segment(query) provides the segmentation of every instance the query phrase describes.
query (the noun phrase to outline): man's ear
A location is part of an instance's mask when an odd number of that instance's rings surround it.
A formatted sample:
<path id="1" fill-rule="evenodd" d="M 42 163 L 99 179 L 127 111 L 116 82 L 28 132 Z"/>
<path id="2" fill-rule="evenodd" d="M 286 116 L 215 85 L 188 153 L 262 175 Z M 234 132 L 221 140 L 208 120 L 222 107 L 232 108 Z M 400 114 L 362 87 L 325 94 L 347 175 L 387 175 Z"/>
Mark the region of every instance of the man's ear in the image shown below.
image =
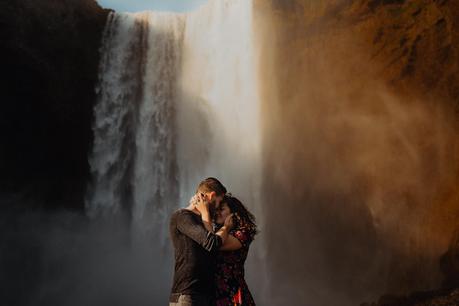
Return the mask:
<path id="1" fill-rule="evenodd" d="M 216 198 L 216 193 L 217 192 L 213 191 L 212 192 L 211 191 L 209 195 L 210 197 L 209 201 L 210 200 L 214 199 L 215 196 Z"/>

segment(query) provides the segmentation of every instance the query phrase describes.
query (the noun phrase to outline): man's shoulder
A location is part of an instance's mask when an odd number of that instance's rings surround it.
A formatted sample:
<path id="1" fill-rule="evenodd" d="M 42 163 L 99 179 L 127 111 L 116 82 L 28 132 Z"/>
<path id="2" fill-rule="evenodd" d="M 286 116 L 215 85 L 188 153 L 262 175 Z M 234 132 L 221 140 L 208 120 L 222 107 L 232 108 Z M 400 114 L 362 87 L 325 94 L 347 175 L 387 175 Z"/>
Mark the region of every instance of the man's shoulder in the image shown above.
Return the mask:
<path id="1" fill-rule="evenodd" d="M 185 208 L 183 208 L 176 210 L 171 216 L 170 221 L 170 225 L 174 227 L 187 226 L 185 225 L 197 224 L 199 223 L 201 219 L 200 218 L 197 214 L 190 210 Z"/>
<path id="2" fill-rule="evenodd" d="M 170 215 L 170 226 L 176 227 L 177 223 L 181 223 L 181 219 L 182 219 L 184 215 L 185 217 L 187 213 L 185 208 L 181 208 L 176 210 Z"/>
<path id="3" fill-rule="evenodd" d="M 195 215 L 195 213 L 188 209 L 184 208 L 180 208 L 173 212 L 171 218 L 177 218 L 183 216 L 191 216 Z"/>
<path id="4" fill-rule="evenodd" d="M 193 213 L 193 212 L 186 208 L 180 208 L 176 210 L 173 213 L 173 215 L 176 215 L 186 213 L 184 214 L 189 213 Z"/>

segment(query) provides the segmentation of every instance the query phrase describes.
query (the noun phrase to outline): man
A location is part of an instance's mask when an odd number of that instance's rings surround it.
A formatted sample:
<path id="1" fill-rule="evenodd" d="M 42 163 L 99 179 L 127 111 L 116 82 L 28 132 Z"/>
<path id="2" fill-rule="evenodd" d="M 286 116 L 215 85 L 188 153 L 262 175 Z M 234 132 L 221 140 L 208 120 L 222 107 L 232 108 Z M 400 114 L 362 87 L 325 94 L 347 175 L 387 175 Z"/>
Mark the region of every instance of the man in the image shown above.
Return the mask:
<path id="1" fill-rule="evenodd" d="M 175 253 L 175 266 L 173 282 L 170 298 L 170 306 L 208 306 L 213 305 L 215 264 L 215 258 L 219 249 L 228 237 L 228 233 L 232 226 L 232 215 L 227 218 L 223 227 L 216 233 L 212 232 L 211 215 L 220 203 L 226 193 L 226 189 L 216 178 L 207 178 L 199 184 L 195 197 L 196 201 L 188 206 L 173 213 L 170 222 L 170 231 Z"/>

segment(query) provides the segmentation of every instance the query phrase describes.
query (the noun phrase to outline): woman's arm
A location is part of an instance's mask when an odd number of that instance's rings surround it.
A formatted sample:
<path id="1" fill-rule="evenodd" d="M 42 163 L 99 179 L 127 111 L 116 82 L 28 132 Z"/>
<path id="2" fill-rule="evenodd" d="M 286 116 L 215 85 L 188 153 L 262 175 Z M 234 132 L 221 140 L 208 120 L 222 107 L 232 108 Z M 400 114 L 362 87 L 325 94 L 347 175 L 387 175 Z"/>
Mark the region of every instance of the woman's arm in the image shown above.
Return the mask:
<path id="1" fill-rule="evenodd" d="M 203 202 L 207 202 L 206 200 L 201 197 L 197 195 L 196 195 L 191 198 L 190 203 L 192 206 L 196 207 L 201 214 L 201 218 L 203 223 L 206 230 L 210 232 L 214 232 L 213 230 L 209 209 L 208 204 Z M 202 205 L 200 205 L 201 203 L 202 201 Z"/>
<path id="2" fill-rule="evenodd" d="M 193 212 L 184 212 L 186 211 L 178 213 L 176 223 L 177 229 L 183 234 L 187 236 L 196 242 L 209 252 L 214 252 L 218 251 L 221 245 L 225 242 L 220 235 L 215 234 L 206 230 L 200 223 L 196 222 L 196 218 L 192 216 Z"/>
<path id="3" fill-rule="evenodd" d="M 233 214 L 230 214 L 225 220 L 224 224 L 219 230 L 216 234 L 216 235 L 221 237 L 222 241 L 222 246 L 227 241 L 229 237 L 230 237 L 229 232 L 233 226 Z"/>
<path id="4" fill-rule="evenodd" d="M 213 228 L 211 222 L 210 214 L 208 208 L 207 210 L 201 213 L 201 218 L 204 225 L 207 231 L 213 232 Z"/>
<path id="5" fill-rule="evenodd" d="M 242 248 L 242 244 L 237 238 L 232 235 L 228 235 L 227 239 L 224 242 L 220 248 L 220 251 L 234 251 Z"/>

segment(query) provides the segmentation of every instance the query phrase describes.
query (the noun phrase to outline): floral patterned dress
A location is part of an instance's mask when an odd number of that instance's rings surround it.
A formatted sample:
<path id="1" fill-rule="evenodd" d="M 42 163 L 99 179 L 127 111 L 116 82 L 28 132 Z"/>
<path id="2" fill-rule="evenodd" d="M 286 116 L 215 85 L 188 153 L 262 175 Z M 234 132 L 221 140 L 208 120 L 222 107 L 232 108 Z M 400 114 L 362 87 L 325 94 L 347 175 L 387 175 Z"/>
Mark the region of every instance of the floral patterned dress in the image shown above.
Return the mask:
<path id="1" fill-rule="evenodd" d="M 253 306 L 255 303 L 246 283 L 244 277 L 244 264 L 248 254 L 250 243 L 253 241 L 254 235 L 251 231 L 240 227 L 240 229 L 233 230 L 229 233 L 237 238 L 242 243 L 242 248 L 235 251 L 220 251 L 217 258 L 216 287 L 216 306 L 233 306 L 237 305 L 248 306 Z"/>

